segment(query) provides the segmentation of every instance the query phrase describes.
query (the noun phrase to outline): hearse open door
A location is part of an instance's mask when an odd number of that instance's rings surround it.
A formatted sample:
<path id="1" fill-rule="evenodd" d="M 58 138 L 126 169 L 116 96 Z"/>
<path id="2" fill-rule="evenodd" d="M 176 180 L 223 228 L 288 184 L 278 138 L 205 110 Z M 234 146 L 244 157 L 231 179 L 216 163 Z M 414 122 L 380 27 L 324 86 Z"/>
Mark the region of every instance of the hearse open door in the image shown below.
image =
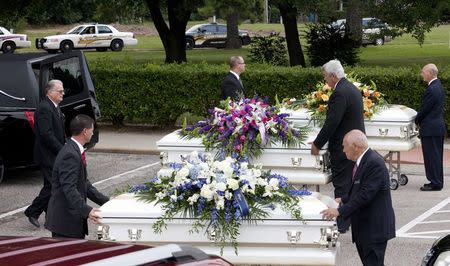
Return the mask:
<path id="1" fill-rule="evenodd" d="M 84 54 L 80 51 L 73 51 L 75 52 L 66 53 L 45 59 L 41 63 L 40 75 L 39 80 L 41 89 L 40 94 L 42 100 L 45 96 L 45 88 L 48 82 L 53 79 L 57 79 L 63 82 L 65 93 L 63 100 L 60 105 L 61 109 L 65 116 L 65 123 L 67 136 L 69 137 L 69 123 L 77 114 L 85 114 L 93 118 L 95 122 L 100 116 L 100 111 L 96 100 L 95 89 Z M 88 148 L 93 147 L 98 141 L 99 134 L 96 121 L 95 123 L 94 128 L 94 134 L 90 142 L 85 146 Z"/>

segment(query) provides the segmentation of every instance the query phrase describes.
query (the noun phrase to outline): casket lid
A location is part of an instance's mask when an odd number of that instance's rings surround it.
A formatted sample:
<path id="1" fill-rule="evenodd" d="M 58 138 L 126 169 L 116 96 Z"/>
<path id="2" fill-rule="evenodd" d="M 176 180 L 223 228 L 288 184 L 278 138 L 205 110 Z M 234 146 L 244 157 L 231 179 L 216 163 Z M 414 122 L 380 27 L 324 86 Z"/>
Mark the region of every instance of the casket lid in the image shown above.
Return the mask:
<path id="1" fill-rule="evenodd" d="M 366 121 L 377 122 L 409 122 L 414 120 L 417 114 L 415 110 L 403 105 L 390 104 L 384 107 L 369 120 Z M 287 119 L 292 121 L 301 120 L 310 120 L 311 116 L 306 108 L 301 108 L 294 111 L 294 110 L 282 108 L 279 112 L 290 114 L 290 115 Z"/>
<path id="2" fill-rule="evenodd" d="M 113 218 L 122 219 L 140 219 L 144 218 L 151 219 L 155 219 L 161 217 L 163 211 L 159 205 L 152 203 L 147 203 L 138 199 L 134 194 L 126 193 L 127 194 L 122 194 L 109 201 L 100 207 L 100 215 L 105 219 L 115 219 Z M 335 201 L 328 197 L 315 192 L 310 196 L 304 196 L 300 202 L 300 206 L 302 210 L 302 215 L 305 220 L 323 220 L 320 212 L 329 206 L 336 207 Z M 270 210 L 270 218 L 267 220 L 290 220 L 294 219 L 280 208 L 275 208 L 274 210 Z M 186 219 L 179 215 L 178 219 Z"/>

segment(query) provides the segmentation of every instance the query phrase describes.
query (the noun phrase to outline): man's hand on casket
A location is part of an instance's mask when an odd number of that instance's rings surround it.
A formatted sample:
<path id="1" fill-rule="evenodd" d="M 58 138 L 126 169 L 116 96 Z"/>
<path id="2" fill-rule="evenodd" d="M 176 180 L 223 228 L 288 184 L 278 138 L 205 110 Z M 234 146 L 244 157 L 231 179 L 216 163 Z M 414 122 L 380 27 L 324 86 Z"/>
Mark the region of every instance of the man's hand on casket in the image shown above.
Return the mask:
<path id="1" fill-rule="evenodd" d="M 328 220 L 332 220 L 332 219 L 337 217 L 338 215 L 339 217 L 339 211 L 337 209 L 333 208 L 330 208 L 326 209 L 322 211 L 321 212 L 323 218 Z"/>
<path id="2" fill-rule="evenodd" d="M 95 224 L 100 224 L 101 215 L 100 217 L 99 212 L 101 211 L 97 208 L 92 208 L 92 209 L 89 214 L 89 219 Z"/>
<path id="3" fill-rule="evenodd" d="M 319 155 L 319 153 L 320 149 L 317 148 L 314 143 L 311 143 L 311 154 L 314 155 Z"/>

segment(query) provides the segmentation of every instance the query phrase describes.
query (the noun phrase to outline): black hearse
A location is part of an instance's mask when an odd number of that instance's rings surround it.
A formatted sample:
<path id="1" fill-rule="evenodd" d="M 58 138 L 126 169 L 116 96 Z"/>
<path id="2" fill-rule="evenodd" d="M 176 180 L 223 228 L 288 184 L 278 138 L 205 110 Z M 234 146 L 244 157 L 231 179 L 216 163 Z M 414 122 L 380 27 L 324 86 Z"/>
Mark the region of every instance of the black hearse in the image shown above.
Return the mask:
<path id="1" fill-rule="evenodd" d="M 100 116 L 100 111 L 96 101 L 95 90 L 84 54 L 80 51 L 75 51 L 70 53 L 58 54 L 37 53 L 7 54 L 0 56 L 0 183 L 3 178 L 6 169 L 33 165 L 34 127 L 34 113 L 39 103 L 45 96 L 45 88 L 49 80 L 58 79 L 63 82 L 65 90 L 64 98 L 60 105 L 66 119 L 66 128 L 71 119 L 78 114 L 86 114 L 90 116 L 96 121 Z M 98 131 L 96 126 L 95 131 L 89 147 L 94 146 L 98 141 Z"/>

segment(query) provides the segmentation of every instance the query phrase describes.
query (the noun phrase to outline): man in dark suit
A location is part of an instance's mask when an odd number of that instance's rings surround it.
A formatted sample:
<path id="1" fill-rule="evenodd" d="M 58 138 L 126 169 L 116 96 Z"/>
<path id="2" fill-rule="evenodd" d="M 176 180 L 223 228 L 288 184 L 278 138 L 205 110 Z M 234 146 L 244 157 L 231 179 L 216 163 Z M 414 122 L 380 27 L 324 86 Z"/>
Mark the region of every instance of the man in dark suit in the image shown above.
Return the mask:
<path id="1" fill-rule="evenodd" d="M 222 99 L 224 100 L 230 97 L 231 100 L 238 100 L 244 97 L 244 93 L 245 93 L 243 85 L 240 76 L 245 70 L 245 64 L 244 59 L 240 56 L 232 56 L 229 61 L 230 69 L 229 73 L 225 77 L 221 85 L 221 89 Z"/>
<path id="2" fill-rule="evenodd" d="M 35 122 L 35 135 L 34 158 L 39 165 L 44 179 L 44 184 L 38 196 L 33 201 L 31 205 L 24 211 L 30 223 L 39 228 L 40 226 L 38 219 L 41 213 L 47 211 L 47 207 L 51 194 L 51 179 L 53 166 L 56 156 L 65 143 L 65 137 L 64 116 L 61 111 L 59 105 L 63 99 L 64 93 L 63 83 L 58 80 L 50 80 L 46 88 L 46 97 L 41 101 L 37 110 L 34 116 Z"/>
<path id="3" fill-rule="evenodd" d="M 395 237 L 395 216 L 392 204 L 390 189 L 390 177 L 383 158 L 376 152 L 368 148 L 367 139 L 364 133 L 358 130 L 353 130 L 345 135 L 343 142 L 344 152 L 348 159 L 355 162 L 352 173 L 352 183 L 349 194 L 336 201 L 341 204 L 338 209 L 330 208 L 321 212 L 324 218 L 329 219 L 337 217 L 351 218 L 352 241 L 356 244 L 357 250 L 363 265 L 383 266 L 387 241 Z"/>
<path id="4" fill-rule="evenodd" d="M 419 130 L 425 167 L 426 177 L 429 181 L 429 183 L 423 185 L 420 189 L 422 191 L 440 191 L 443 187 L 443 150 L 445 133 L 446 133 L 444 117 L 444 110 L 445 94 L 440 80 L 437 78 L 438 72 L 436 65 L 432 64 L 428 64 L 423 67 L 421 74 L 424 81 L 428 83 L 428 86 L 422 98 L 422 104 L 418 113 L 415 119 L 416 124 L 419 126 Z"/>
<path id="5" fill-rule="evenodd" d="M 322 128 L 311 146 L 311 154 L 318 155 L 320 150 L 328 140 L 328 149 L 330 153 L 330 157 L 332 176 L 332 181 L 334 188 L 334 194 L 335 198 L 340 198 L 348 193 L 351 183 L 351 178 L 353 163 L 345 157 L 342 147 L 342 142 L 345 134 L 354 129 L 358 129 L 365 132 L 363 113 L 363 105 L 361 92 L 350 82 L 345 77 L 344 69 L 338 60 L 331 60 L 322 67 L 322 73 L 327 84 L 334 90 L 329 100 L 326 119 Z M 350 224 L 350 220 L 345 221 L 340 218 L 338 220 L 338 228 L 341 233 L 346 233 Z"/>
<path id="6" fill-rule="evenodd" d="M 87 198 L 100 205 L 105 203 L 110 199 L 95 189 L 91 184 L 87 178 L 87 174 L 85 156 L 83 145 L 89 142 L 93 134 L 94 126 L 94 121 L 87 115 L 79 114 L 70 122 L 70 129 L 72 136 L 57 155 L 54 166 L 52 180 L 52 194 L 49 203 L 46 218 L 45 227 L 52 232 L 52 237 L 63 237 L 84 239 L 88 232 L 87 217 L 95 223 L 99 223 L 98 209 L 87 205 Z"/>

